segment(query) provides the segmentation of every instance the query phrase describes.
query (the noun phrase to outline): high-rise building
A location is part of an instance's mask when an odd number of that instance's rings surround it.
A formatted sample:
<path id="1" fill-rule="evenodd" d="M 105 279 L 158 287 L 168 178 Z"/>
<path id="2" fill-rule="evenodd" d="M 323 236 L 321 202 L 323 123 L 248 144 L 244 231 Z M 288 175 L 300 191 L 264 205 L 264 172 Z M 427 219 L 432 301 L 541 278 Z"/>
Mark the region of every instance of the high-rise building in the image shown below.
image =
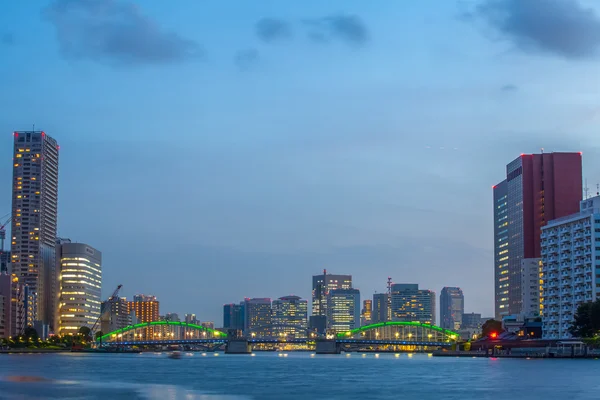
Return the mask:
<path id="1" fill-rule="evenodd" d="M 10 266 L 11 255 L 11 251 L 5 251 L 0 248 L 0 273 L 12 274 L 12 270 Z"/>
<path id="2" fill-rule="evenodd" d="M 57 230 L 58 198 L 58 172 L 59 148 L 57 142 L 43 131 L 14 132 L 13 177 L 11 239 L 11 259 L 12 272 L 16 274 L 22 282 L 30 288 L 34 302 L 29 304 L 27 325 L 31 326 L 38 320 L 54 329 L 58 294 L 58 272 L 56 271 L 55 244 Z"/>
<path id="3" fill-rule="evenodd" d="M 574 319 L 578 306 L 583 303 L 597 300 L 600 296 L 600 195 L 580 202 L 580 212 L 572 215 L 548 222 L 548 225 L 542 228 L 541 243 L 543 294 L 541 298 L 542 324 L 543 337 L 549 339 L 561 339 L 570 337 L 569 329 Z"/>
<path id="4" fill-rule="evenodd" d="M 465 328 L 474 328 L 476 329 L 481 328 L 482 324 L 482 318 L 480 313 L 464 313 L 462 317 L 462 327 Z"/>
<path id="5" fill-rule="evenodd" d="M 542 262 L 540 258 L 521 259 L 521 289 L 522 309 L 521 313 L 524 318 L 529 318 L 541 316 L 541 298 L 543 295 L 542 279 L 543 267 Z"/>
<path id="6" fill-rule="evenodd" d="M 373 313 L 372 300 L 363 300 L 363 308 L 361 312 L 361 326 L 363 326 L 371 324 L 372 320 L 372 311 Z"/>
<path id="7" fill-rule="evenodd" d="M 272 310 L 271 309 L 271 298 L 253 298 L 251 299 L 245 299 L 244 303 L 245 319 L 244 317 L 245 325 L 245 330 L 246 334 L 253 333 L 259 336 L 266 336 L 270 335 Z"/>
<path id="8" fill-rule="evenodd" d="M 352 288 L 352 275 L 336 275 L 328 274 L 325 269 L 321 275 L 316 275 L 312 277 L 312 316 L 327 316 L 327 295 L 329 291 L 340 289 L 348 289 Z"/>
<path id="9" fill-rule="evenodd" d="M 272 314 L 273 334 L 283 336 L 289 336 L 299 338 L 306 337 L 306 333 L 308 326 L 308 305 L 307 300 L 302 299 L 298 296 L 289 295 L 277 299 L 272 302 Z"/>
<path id="10" fill-rule="evenodd" d="M 77 334 L 81 327 L 92 328 L 100 316 L 101 309 L 102 261 L 102 256 L 101 252 L 86 244 L 80 243 L 73 243 L 67 239 L 57 239 L 56 254 L 58 262 L 59 279 L 58 331 L 59 335 Z"/>
<path id="11" fill-rule="evenodd" d="M 408 321 L 425 323 L 430 324 L 435 324 L 436 320 L 435 307 L 436 309 L 435 298 L 435 292 L 424 289 L 419 289 L 418 284 L 393 284 L 391 288 L 392 308 L 391 312 L 393 321 Z"/>
<path id="12" fill-rule="evenodd" d="M 196 315 L 197 314 L 185 314 L 185 323 L 192 324 L 198 324 L 199 321 L 197 320 Z"/>
<path id="13" fill-rule="evenodd" d="M 5 301 L 6 301 L 4 296 L 0 295 L 0 338 L 6 338 L 10 336 L 7 333 L 7 321 Z"/>
<path id="14" fill-rule="evenodd" d="M 360 291 L 357 289 L 335 289 L 329 291 L 328 298 L 328 313 L 327 317 L 328 329 L 337 332 L 345 332 L 360 327 Z"/>
<path id="15" fill-rule="evenodd" d="M 389 312 L 388 297 L 387 293 L 377 293 L 373 295 L 373 303 L 372 322 L 375 323 L 385 322 L 389 320 L 388 315 L 389 317 Z"/>
<path id="16" fill-rule="evenodd" d="M 20 335 L 24 332 L 26 318 L 25 307 L 25 291 L 23 286 L 16 275 L 9 275 L 5 273 L 0 273 L 0 293 L 4 318 L 4 336 L 0 335 L 0 338 L 5 337 L 15 337 Z"/>
<path id="17" fill-rule="evenodd" d="M 464 313 L 464 297 L 462 289 L 455 287 L 444 287 L 441 292 L 440 297 L 440 326 L 445 329 L 454 330 L 459 330 L 462 325 L 462 317 Z"/>
<path id="18" fill-rule="evenodd" d="M 168 313 L 166 314 L 165 315 L 165 321 L 178 322 L 180 322 L 180 319 L 177 313 Z"/>
<path id="19" fill-rule="evenodd" d="M 101 321 L 101 331 L 105 334 L 134 324 L 135 314 L 134 312 L 130 312 L 128 308 L 128 303 L 126 298 L 116 297 L 110 300 L 102 302 L 101 309 L 102 316 Z"/>
<path id="20" fill-rule="evenodd" d="M 225 304 L 223 307 L 223 328 L 228 330 L 243 331 L 245 328 L 245 311 L 244 304 L 243 302 L 239 304 Z"/>
<path id="21" fill-rule="evenodd" d="M 155 296 L 149 295 L 139 294 L 134 296 L 133 301 L 128 301 L 128 313 L 133 313 L 139 323 L 159 321 L 160 317 L 159 308 L 159 302 Z M 144 328 L 143 338 L 151 339 L 154 338 L 154 330 L 152 327 Z"/>
<path id="22" fill-rule="evenodd" d="M 493 188 L 494 205 L 495 305 L 496 320 L 505 316 L 520 314 L 522 306 L 521 275 L 521 260 L 525 258 L 539 258 L 541 254 L 540 239 L 541 229 L 548 221 L 566 216 L 578 212 L 582 194 L 582 168 L 581 153 L 545 153 L 541 154 L 524 154 L 508 164 L 506 170 L 506 179 Z"/>
<path id="23" fill-rule="evenodd" d="M 205 328 L 212 329 L 214 330 L 215 329 L 214 322 L 210 321 L 206 321 L 201 323 L 201 326 Z"/>

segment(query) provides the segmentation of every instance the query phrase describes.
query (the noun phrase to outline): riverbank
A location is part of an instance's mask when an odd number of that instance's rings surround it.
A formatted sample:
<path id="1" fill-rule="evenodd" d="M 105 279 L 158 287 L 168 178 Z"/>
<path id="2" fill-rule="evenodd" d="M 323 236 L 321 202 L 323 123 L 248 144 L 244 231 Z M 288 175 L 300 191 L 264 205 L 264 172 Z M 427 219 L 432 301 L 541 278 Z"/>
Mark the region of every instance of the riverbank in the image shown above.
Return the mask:
<path id="1" fill-rule="evenodd" d="M 10 349 L 0 350 L 0 354 L 34 354 L 55 353 L 64 353 L 71 352 L 71 349 L 54 349 L 22 348 L 16 348 L 14 349 Z"/>

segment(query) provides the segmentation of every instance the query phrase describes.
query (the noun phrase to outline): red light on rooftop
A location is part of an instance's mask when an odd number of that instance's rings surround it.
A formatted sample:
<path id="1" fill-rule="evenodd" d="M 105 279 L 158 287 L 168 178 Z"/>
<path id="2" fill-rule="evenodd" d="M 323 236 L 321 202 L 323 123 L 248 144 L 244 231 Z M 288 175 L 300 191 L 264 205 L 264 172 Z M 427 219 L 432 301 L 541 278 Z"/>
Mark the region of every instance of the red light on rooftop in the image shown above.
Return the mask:
<path id="1" fill-rule="evenodd" d="M 14 131 L 16 132 L 13 132 L 14 137 L 18 137 L 18 135 L 19 137 L 18 132 Z"/>
<path id="2" fill-rule="evenodd" d="M 60 150 L 60 146 L 58 144 L 56 148 L 58 150 Z"/>
<path id="3" fill-rule="evenodd" d="M 497 186 L 498 185 L 493 185 L 492 187 L 494 190 Z"/>
<path id="4" fill-rule="evenodd" d="M 522 157 L 526 155 L 523 153 L 520 154 L 521 158 Z"/>
<path id="5" fill-rule="evenodd" d="M 580 150 L 579 155 L 581 156 L 583 154 Z"/>
<path id="6" fill-rule="evenodd" d="M 45 135 L 45 133 L 43 130 L 41 133 L 42 137 L 46 136 Z"/>
<path id="7" fill-rule="evenodd" d="M 490 334 L 490 338 L 492 339 L 496 339 L 498 335 L 497 332 L 491 332 Z"/>

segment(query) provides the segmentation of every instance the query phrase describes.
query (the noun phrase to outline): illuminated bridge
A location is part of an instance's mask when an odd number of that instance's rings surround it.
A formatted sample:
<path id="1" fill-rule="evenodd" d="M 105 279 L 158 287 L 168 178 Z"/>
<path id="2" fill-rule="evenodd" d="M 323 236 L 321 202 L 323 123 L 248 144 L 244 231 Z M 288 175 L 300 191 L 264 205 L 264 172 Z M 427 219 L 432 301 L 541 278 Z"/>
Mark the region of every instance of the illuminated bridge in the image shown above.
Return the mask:
<path id="1" fill-rule="evenodd" d="M 214 349 L 224 346 L 230 352 L 248 353 L 253 347 L 267 345 L 307 345 L 316 348 L 317 353 L 338 353 L 342 351 L 366 351 L 370 350 L 387 351 L 404 351 L 429 350 L 452 346 L 460 336 L 455 332 L 432 325 L 413 322 L 392 321 L 368 325 L 349 331 L 321 336 L 299 327 L 273 325 L 252 330 L 243 338 L 229 337 L 226 333 L 199 325 L 170 321 L 157 321 L 129 326 L 103 335 L 97 343 L 102 346 L 147 346 L 168 345 L 193 346 Z M 288 332 L 294 332 L 293 336 Z"/>

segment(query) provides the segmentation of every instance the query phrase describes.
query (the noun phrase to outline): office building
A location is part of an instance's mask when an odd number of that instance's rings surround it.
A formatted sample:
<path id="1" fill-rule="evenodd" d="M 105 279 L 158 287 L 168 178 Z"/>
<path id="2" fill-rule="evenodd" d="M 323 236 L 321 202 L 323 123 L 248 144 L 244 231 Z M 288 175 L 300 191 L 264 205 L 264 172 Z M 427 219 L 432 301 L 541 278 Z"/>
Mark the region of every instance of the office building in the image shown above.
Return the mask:
<path id="1" fill-rule="evenodd" d="M 377 293 L 373 295 L 373 301 L 372 322 L 375 323 L 385 322 L 389 320 L 389 314 L 388 295 L 385 293 Z"/>
<path id="2" fill-rule="evenodd" d="M 521 288 L 522 310 L 521 314 L 523 318 L 533 318 L 541 315 L 541 298 L 543 295 L 542 279 L 543 267 L 542 262 L 540 258 L 533 258 L 529 259 L 521 259 Z"/>
<path id="3" fill-rule="evenodd" d="M 29 303 L 28 319 L 27 323 L 30 327 L 38 320 L 54 329 L 58 291 L 58 272 L 56 271 L 55 244 L 57 230 L 58 172 L 58 143 L 43 131 L 28 131 L 26 132 L 14 132 L 12 209 L 11 236 L 11 268 L 21 282 L 30 288 L 34 303 Z"/>
<path id="4" fill-rule="evenodd" d="M 15 337 L 21 335 L 24 331 L 26 319 L 25 304 L 25 291 L 23 286 L 16 275 L 11 275 L 4 273 L 0 273 L 0 295 L 3 299 L 0 299 L 4 322 L 3 331 L 5 335 L 0 337 Z"/>
<path id="5" fill-rule="evenodd" d="M 279 336 L 300 338 L 305 337 L 308 326 L 308 304 L 307 300 L 302 299 L 298 296 L 289 295 L 277 299 L 272 302 L 272 314 L 273 334 Z"/>
<path id="6" fill-rule="evenodd" d="M 578 213 L 548 222 L 548 225 L 542 228 L 541 242 L 543 293 L 541 300 L 543 338 L 550 339 L 561 339 L 570 337 L 569 330 L 578 306 L 586 302 L 595 301 L 598 297 L 600 281 L 600 195 L 580 202 L 580 209 Z"/>
<path id="7" fill-rule="evenodd" d="M 445 329 L 454 330 L 459 330 L 462 325 L 462 317 L 464 313 L 464 296 L 462 290 L 457 287 L 444 287 L 441 292 L 440 297 L 440 326 Z"/>
<path id="8" fill-rule="evenodd" d="M 5 301 L 5 297 L 1 295 L 0 296 L 0 339 L 7 338 L 10 336 L 7 333 L 7 327 Z"/>
<path id="9" fill-rule="evenodd" d="M 391 313 L 393 321 L 401 321 L 418 322 L 430 324 L 435 324 L 436 320 L 435 307 L 436 309 L 435 294 L 432 290 L 419 289 L 418 284 L 393 284 L 391 287 L 391 300 L 392 306 Z"/>
<path id="10" fill-rule="evenodd" d="M 57 239 L 56 254 L 58 262 L 59 280 L 58 331 L 59 335 L 77 334 L 81 327 L 92 328 L 100 316 L 101 309 L 102 261 L 102 256 L 101 252 L 86 244 L 80 243 L 73 243 L 67 239 Z"/>
<path id="11" fill-rule="evenodd" d="M 345 332 L 360 327 L 360 291 L 357 289 L 335 289 L 328 292 L 328 313 L 327 318 L 328 330 L 335 332 Z"/>
<path id="12" fill-rule="evenodd" d="M 225 304 L 223 307 L 223 328 L 227 330 L 242 331 L 245 329 L 245 311 L 244 304 L 243 302 L 239 304 Z"/>
<path id="13" fill-rule="evenodd" d="M 104 334 L 133 325 L 137 322 L 134 312 L 129 311 L 128 303 L 126 298 L 116 297 L 115 298 L 102 302 L 101 309 L 102 316 L 101 319 L 101 330 Z"/>
<path id="14" fill-rule="evenodd" d="M 371 324 L 372 320 L 372 311 L 373 313 L 372 300 L 363 300 L 363 307 L 361 313 L 361 326 L 365 326 Z"/>
<path id="15" fill-rule="evenodd" d="M 270 335 L 271 319 L 272 314 L 271 305 L 271 298 L 254 298 L 252 299 L 245 299 L 244 303 L 245 321 L 245 325 L 244 332 L 248 335 L 253 333 L 258 336 L 266 336 Z"/>
<path id="16" fill-rule="evenodd" d="M 312 316 L 327 316 L 327 296 L 329 291 L 340 289 L 348 289 L 352 288 L 352 275 L 336 275 L 328 274 L 325 269 L 321 275 L 316 275 L 312 277 Z"/>
<path id="17" fill-rule="evenodd" d="M 464 313 L 462 317 L 462 326 L 465 328 L 481 328 L 482 324 L 482 318 L 480 313 Z"/>
<path id="18" fill-rule="evenodd" d="M 582 194 L 582 162 L 580 153 L 545 153 L 541 154 L 524 154 L 508 164 L 506 168 L 506 179 L 493 187 L 494 209 L 494 243 L 495 309 L 496 319 L 501 320 L 503 316 L 520 314 L 522 309 L 521 272 L 521 259 L 540 258 L 541 254 L 540 239 L 541 229 L 548 221 L 566 216 L 578 212 Z"/>

